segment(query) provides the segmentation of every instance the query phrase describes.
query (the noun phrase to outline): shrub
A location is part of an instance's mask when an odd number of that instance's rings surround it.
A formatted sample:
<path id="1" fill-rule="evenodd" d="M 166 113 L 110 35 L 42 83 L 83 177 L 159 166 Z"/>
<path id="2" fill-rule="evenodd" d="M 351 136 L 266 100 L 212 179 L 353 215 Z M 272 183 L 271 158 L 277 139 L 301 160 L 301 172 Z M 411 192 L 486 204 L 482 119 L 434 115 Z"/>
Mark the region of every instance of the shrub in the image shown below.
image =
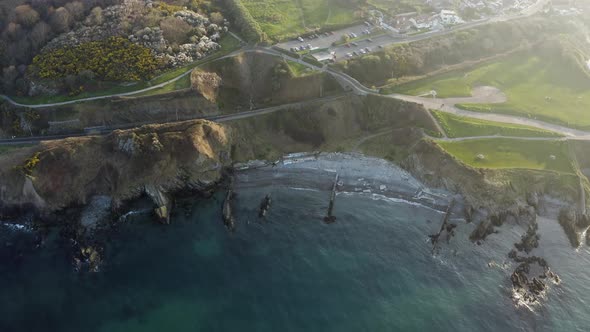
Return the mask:
<path id="1" fill-rule="evenodd" d="M 92 71 L 99 79 L 111 81 L 135 81 L 150 78 L 158 68 L 158 62 L 148 48 L 134 44 L 122 37 L 112 37 L 101 41 L 85 43 L 75 47 L 59 49 L 36 56 L 33 61 L 33 71 L 38 77 L 48 79 L 58 79 L 72 75 L 76 76 L 85 71 Z"/>

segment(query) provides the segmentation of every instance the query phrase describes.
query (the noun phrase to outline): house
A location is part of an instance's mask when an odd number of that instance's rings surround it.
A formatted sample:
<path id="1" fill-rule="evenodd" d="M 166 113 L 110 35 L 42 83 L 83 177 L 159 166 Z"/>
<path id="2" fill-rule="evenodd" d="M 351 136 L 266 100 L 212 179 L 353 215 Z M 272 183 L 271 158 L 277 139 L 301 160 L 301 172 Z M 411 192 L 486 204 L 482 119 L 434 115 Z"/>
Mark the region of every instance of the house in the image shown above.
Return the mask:
<path id="1" fill-rule="evenodd" d="M 311 55 L 318 61 L 321 62 L 335 60 L 335 56 L 334 52 L 319 52 Z"/>
<path id="2" fill-rule="evenodd" d="M 464 23 L 463 19 L 460 17 L 458 15 L 455 11 L 447 10 L 441 10 L 440 14 L 439 15 L 440 20 L 443 25 L 452 25 Z"/>

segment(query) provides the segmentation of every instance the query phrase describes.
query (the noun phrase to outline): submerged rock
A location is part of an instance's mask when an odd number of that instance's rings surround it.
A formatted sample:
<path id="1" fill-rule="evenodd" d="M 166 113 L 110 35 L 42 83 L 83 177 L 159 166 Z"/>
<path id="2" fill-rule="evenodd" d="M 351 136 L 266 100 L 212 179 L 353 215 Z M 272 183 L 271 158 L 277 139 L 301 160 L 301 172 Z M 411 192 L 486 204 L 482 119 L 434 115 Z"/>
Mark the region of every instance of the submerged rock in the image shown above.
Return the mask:
<path id="1" fill-rule="evenodd" d="M 261 218 L 265 217 L 267 213 L 270 208 L 272 202 L 270 193 L 269 195 L 268 193 L 263 200 L 260 205 L 259 213 L 259 217 Z"/>

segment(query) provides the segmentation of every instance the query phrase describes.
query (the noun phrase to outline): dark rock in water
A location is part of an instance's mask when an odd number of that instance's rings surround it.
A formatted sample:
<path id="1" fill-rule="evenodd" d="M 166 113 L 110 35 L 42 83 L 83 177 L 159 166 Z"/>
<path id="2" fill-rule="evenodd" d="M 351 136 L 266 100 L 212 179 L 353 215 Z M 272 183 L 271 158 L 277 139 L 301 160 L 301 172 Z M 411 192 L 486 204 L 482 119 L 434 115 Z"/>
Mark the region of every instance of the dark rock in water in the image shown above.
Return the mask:
<path id="1" fill-rule="evenodd" d="M 473 216 L 475 211 L 473 207 L 473 206 L 470 205 L 468 204 L 464 206 L 463 211 L 465 219 L 467 223 L 471 223 L 473 220 Z"/>
<path id="2" fill-rule="evenodd" d="M 533 249 L 538 247 L 540 236 L 537 234 L 538 226 L 536 219 L 533 223 L 529 224 L 527 231 L 522 236 L 520 242 L 514 245 L 517 250 L 523 252 L 530 253 Z"/>
<path id="3" fill-rule="evenodd" d="M 451 224 L 448 222 L 451 215 L 456 202 L 454 198 L 447 207 L 447 208 L 442 221 L 441 226 L 437 234 L 429 235 L 432 245 L 433 243 L 432 253 L 434 254 L 437 248 L 437 245 L 441 235 L 445 230 L 447 233 L 447 237 L 446 239 L 448 244 L 450 239 L 454 234 L 454 229 L 458 225 L 454 224 Z"/>
<path id="4" fill-rule="evenodd" d="M 449 243 L 451 236 L 452 238 L 455 234 L 455 232 L 454 230 L 457 226 L 458 225 L 454 224 L 451 223 L 446 225 L 445 229 L 447 233 L 447 235 L 446 239 L 447 243 Z"/>
<path id="5" fill-rule="evenodd" d="M 491 223 L 490 219 L 488 219 L 480 222 L 474 231 L 470 234 L 470 238 L 471 240 L 480 244 L 482 240 L 486 240 L 485 239 L 488 235 L 492 234 L 494 229 L 492 224 Z"/>
<path id="6" fill-rule="evenodd" d="M 339 176 L 339 174 L 336 174 L 331 192 L 328 210 L 327 214 L 323 219 L 326 224 L 330 224 L 336 222 L 336 218 L 337 217 L 333 216 L 333 212 L 335 201 L 338 182 Z"/>
<path id="7" fill-rule="evenodd" d="M 325 218 L 323 219 L 326 224 L 331 224 L 336 222 L 337 218 L 334 216 L 325 216 L 327 217 L 323 217 Z"/>
<path id="8" fill-rule="evenodd" d="M 590 226 L 590 216 L 587 214 L 583 214 L 579 213 L 572 207 L 570 207 L 561 209 L 559 213 L 558 220 L 560 224 L 564 230 L 572 246 L 576 248 L 580 246 L 583 239 L 581 238 L 583 233 L 587 231 Z"/>
<path id="9" fill-rule="evenodd" d="M 520 263 L 510 277 L 513 289 L 512 298 L 520 305 L 529 305 L 538 304 L 547 291 L 548 287 L 547 281 L 556 284 L 560 284 L 560 278 L 554 273 L 550 269 L 545 259 L 536 256 L 524 257 L 518 257 L 515 250 L 510 252 L 509 257 Z"/>
<path id="10" fill-rule="evenodd" d="M 480 222 L 474 231 L 470 234 L 470 238 L 473 242 L 485 240 L 487 236 L 498 232 L 494 229 L 501 226 L 507 222 L 513 222 L 518 223 L 525 222 L 529 224 L 536 222 L 536 211 L 530 206 L 520 206 L 516 205 L 509 209 L 491 215 L 486 219 Z"/>
<path id="11" fill-rule="evenodd" d="M 232 202 L 234 197 L 233 188 L 234 179 L 231 177 L 229 188 L 225 200 L 223 204 L 222 212 L 222 216 L 224 224 L 232 233 L 235 229 L 235 219 L 233 215 Z"/>
<path id="12" fill-rule="evenodd" d="M 101 249 L 91 246 L 79 248 L 73 258 L 74 269 L 79 272 L 99 272 L 99 269 L 102 262 L 102 258 Z"/>
<path id="13" fill-rule="evenodd" d="M 271 195 L 269 194 L 267 194 L 263 200 L 260 205 L 259 213 L 259 217 L 261 218 L 265 217 L 267 213 L 270 208 L 272 200 L 271 199 Z"/>

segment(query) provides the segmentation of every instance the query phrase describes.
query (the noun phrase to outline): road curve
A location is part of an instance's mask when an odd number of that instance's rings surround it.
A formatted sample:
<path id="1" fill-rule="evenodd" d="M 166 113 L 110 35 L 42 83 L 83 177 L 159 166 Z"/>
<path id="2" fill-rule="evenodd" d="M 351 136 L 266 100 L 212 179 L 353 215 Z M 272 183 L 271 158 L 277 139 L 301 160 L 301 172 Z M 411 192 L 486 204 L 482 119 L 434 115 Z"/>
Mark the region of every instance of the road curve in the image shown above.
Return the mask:
<path id="1" fill-rule="evenodd" d="M 575 129 L 545 122 L 543 121 L 515 116 L 492 113 L 484 113 L 462 110 L 455 106 L 454 102 L 460 100 L 464 102 L 469 102 L 471 98 L 455 98 L 447 100 L 441 99 L 411 96 L 398 94 L 385 95 L 390 98 L 421 104 L 428 109 L 433 109 L 452 114 L 489 121 L 528 126 L 551 131 L 561 134 L 567 137 L 576 137 L 579 139 L 590 136 L 590 132 Z"/>
<path id="2" fill-rule="evenodd" d="M 272 113 L 284 110 L 293 109 L 307 105 L 322 102 L 328 102 L 344 98 L 346 94 L 338 94 L 314 99 L 310 100 L 274 106 L 243 112 L 228 114 L 200 117 L 195 117 L 191 119 L 185 119 L 181 121 L 201 119 L 218 122 L 228 122 Z M 77 133 L 61 135 L 25 137 L 10 139 L 0 139 L 0 146 L 21 145 L 36 144 L 43 141 L 47 141 L 64 139 L 72 137 L 80 137 L 102 135 L 107 135 L 115 130 L 122 129 L 127 129 L 152 124 L 160 124 L 158 123 L 142 122 L 140 123 L 132 123 L 119 126 L 108 127 L 101 130 L 99 134 L 86 135 L 85 133 Z"/>

